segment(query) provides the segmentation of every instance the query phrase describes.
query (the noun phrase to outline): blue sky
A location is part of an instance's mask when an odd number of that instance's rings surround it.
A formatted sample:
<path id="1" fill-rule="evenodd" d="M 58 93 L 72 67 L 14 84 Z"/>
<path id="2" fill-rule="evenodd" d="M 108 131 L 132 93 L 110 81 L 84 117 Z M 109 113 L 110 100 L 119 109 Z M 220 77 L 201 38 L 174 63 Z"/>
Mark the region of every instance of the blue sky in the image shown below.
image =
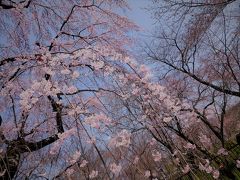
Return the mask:
<path id="1" fill-rule="evenodd" d="M 127 0 L 128 3 L 131 10 L 127 10 L 123 12 L 120 12 L 120 14 L 125 16 L 135 23 L 139 26 L 141 30 L 138 32 L 130 35 L 131 37 L 131 35 L 138 41 L 132 50 L 132 52 L 136 55 L 142 56 L 142 51 L 141 46 L 144 45 L 145 42 L 150 42 L 150 37 L 149 37 L 154 28 L 154 21 L 151 17 L 151 16 L 150 12 L 143 8 L 146 8 L 151 5 L 151 0 Z"/>
<path id="2" fill-rule="evenodd" d="M 150 13 L 145 9 L 144 8 L 148 7 L 151 3 L 151 1 L 149 0 L 128 0 L 129 5 L 132 10 L 130 11 L 128 11 L 124 14 L 136 23 L 146 31 L 150 31 L 152 29 L 153 25 L 153 19 L 151 17 Z"/>
<path id="3" fill-rule="evenodd" d="M 143 40 L 147 40 L 146 35 L 149 35 L 151 31 L 152 31 L 154 26 L 153 24 L 154 22 L 151 16 L 150 12 L 143 8 L 147 8 L 150 4 L 151 6 L 151 1 L 149 0 L 127 0 L 128 3 L 131 9 L 132 10 L 127 10 L 123 12 L 120 12 L 120 14 L 125 16 L 138 25 L 141 29 L 138 33 L 133 35 L 134 37 L 136 36 L 139 40 L 143 38 Z"/>

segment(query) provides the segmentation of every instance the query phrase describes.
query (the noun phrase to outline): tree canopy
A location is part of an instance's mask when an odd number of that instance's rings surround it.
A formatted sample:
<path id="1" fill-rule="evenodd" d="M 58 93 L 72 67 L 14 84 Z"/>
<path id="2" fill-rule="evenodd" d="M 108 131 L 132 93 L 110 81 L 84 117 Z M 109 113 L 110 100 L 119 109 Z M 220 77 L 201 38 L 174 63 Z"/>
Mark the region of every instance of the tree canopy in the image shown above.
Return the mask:
<path id="1" fill-rule="evenodd" d="M 0 158 L 0 179 L 173 179 L 232 179 L 240 177 L 240 109 L 239 105 L 240 89 L 239 32 L 239 1 L 233 0 L 176 1 L 166 0 L 152 0 L 147 10 L 151 12 L 156 22 L 156 29 L 152 35 L 152 41 L 143 47 L 144 56 L 137 60 L 130 49 L 138 44 L 129 34 L 141 31 L 139 27 L 124 16 L 120 15 L 119 11 L 130 10 L 127 1 L 121 0 L 32 0 L 14 1 L 0 0 L 0 7 Z"/>

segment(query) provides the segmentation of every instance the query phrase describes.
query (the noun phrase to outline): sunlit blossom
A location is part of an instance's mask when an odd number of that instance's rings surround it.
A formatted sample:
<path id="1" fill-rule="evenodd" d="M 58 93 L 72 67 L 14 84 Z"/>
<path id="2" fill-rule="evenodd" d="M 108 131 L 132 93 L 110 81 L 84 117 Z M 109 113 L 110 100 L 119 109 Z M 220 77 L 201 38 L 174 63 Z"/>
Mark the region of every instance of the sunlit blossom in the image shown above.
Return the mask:
<path id="1" fill-rule="evenodd" d="M 89 173 L 89 178 L 92 179 L 97 177 L 98 175 L 98 171 L 92 170 L 90 174 Z"/>

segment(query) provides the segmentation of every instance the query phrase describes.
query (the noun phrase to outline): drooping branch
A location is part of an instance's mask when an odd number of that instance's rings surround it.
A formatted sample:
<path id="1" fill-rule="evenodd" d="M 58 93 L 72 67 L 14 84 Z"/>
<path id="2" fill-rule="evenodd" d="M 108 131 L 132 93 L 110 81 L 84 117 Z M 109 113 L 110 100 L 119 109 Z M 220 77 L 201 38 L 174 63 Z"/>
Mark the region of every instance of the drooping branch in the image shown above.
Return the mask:
<path id="1" fill-rule="evenodd" d="M 195 2 L 193 1 L 190 2 L 188 1 L 183 2 L 185 1 L 178 2 L 174 1 L 168 1 L 174 4 L 172 5 L 179 5 L 183 7 L 187 7 L 191 8 L 200 7 L 215 6 L 224 5 L 229 4 L 237 0 L 222 0 L 224 1 L 216 2 L 202 2 L 198 1 L 200 2 L 196 1 Z"/>
<path id="2" fill-rule="evenodd" d="M 28 0 L 22 1 L 18 4 L 12 1 L 11 2 L 13 3 L 9 4 L 6 4 L 1 1 L 3 0 L 0 0 L 0 7 L 3 9 L 7 9 L 5 10 L 10 9 L 16 8 L 16 6 L 20 4 L 24 4 L 23 8 L 28 8 L 29 7 L 32 0 Z"/>
<path id="3" fill-rule="evenodd" d="M 37 142 L 26 142 L 25 141 L 26 145 L 31 152 L 34 151 L 36 151 L 47 146 L 51 144 L 57 140 L 59 139 L 57 135 L 55 135 L 57 134 L 53 135 L 47 138 Z"/>
<path id="4" fill-rule="evenodd" d="M 16 59 L 12 57 L 13 58 L 7 58 L 0 61 L 0 66 L 6 65 L 5 64 L 10 62 L 14 62 Z"/>
<path id="5" fill-rule="evenodd" d="M 193 79 L 197 81 L 202 84 L 212 88 L 213 89 L 223 93 L 235 96 L 240 97 L 240 92 L 229 89 L 224 88 L 211 83 L 212 82 L 210 82 L 199 77 L 197 75 L 190 72 L 185 69 L 180 68 L 173 64 L 169 62 L 165 59 L 160 59 L 159 57 L 155 56 L 153 56 L 149 54 L 150 57 L 167 65 L 174 69 L 183 73 L 187 75 Z"/>

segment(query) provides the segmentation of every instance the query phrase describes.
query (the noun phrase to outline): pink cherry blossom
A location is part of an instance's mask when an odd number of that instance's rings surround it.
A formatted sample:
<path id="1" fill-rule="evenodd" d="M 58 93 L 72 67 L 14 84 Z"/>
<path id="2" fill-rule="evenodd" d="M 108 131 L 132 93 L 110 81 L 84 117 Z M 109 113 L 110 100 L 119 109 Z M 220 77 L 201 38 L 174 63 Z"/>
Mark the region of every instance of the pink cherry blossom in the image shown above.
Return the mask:
<path id="1" fill-rule="evenodd" d="M 182 171 L 184 174 L 188 173 L 190 170 L 190 166 L 187 164 Z"/>
<path id="2" fill-rule="evenodd" d="M 156 150 L 154 150 L 153 149 L 152 154 L 154 161 L 158 162 L 159 161 L 163 158 L 162 157 L 161 153 Z"/>
<path id="3" fill-rule="evenodd" d="M 77 161 L 80 157 L 81 156 L 81 152 L 80 151 L 76 151 L 72 157 L 70 161 L 71 164 L 74 164 L 76 161 L 77 163 Z"/>
<path id="4" fill-rule="evenodd" d="M 118 147 L 128 147 L 130 144 L 130 139 L 131 135 L 128 131 L 124 129 L 125 130 L 123 130 L 116 135 L 115 137 L 110 140 L 110 145 L 112 145 Z"/>
<path id="5" fill-rule="evenodd" d="M 152 173 L 148 170 L 144 172 L 144 177 L 149 178 L 151 174 Z"/>
<path id="6" fill-rule="evenodd" d="M 222 148 L 220 148 L 217 153 L 219 155 L 224 155 L 224 156 L 228 155 L 228 153 L 226 149 Z"/>
<path id="7" fill-rule="evenodd" d="M 187 149 L 192 149 L 192 150 L 196 148 L 196 145 L 189 143 L 187 143 L 185 147 Z"/>
<path id="8" fill-rule="evenodd" d="M 240 160 L 236 160 L 236 167 L 239 168 L 240 168 Z"/>
<path id="9" fill-rule="evenodd" d="M 88 161 L 84 160 L 83 160 L 80 165 L 81 168 L 85 167 L 87 165 Z"/>
<path id="10" fill-rule="evenodd" d="M 214 179 L 218 179 L 220 175 L 220 172 L 218 170 L 214 170 L 212 173 Z"/>
<path id="11" fill-rule="evenodd" d="M 71 176 L 75 171 L 74 169 L 70 168 L 69 169 L 68 168 L 66 172 L 67 176 Z"/>
<path id="12" fill-rule="evenodd" d="M 122 166 L 120 165 L 118 165 L 114 163 L 110 164 L 110 171 L 116 175 L 118 175 L 122 169 Z"/>
<path id="13" fill-rule="evenodd" d="M 98 175 L 98 171 L 92 170 L 90 174 L 89 173 L 89 178 L 92 179 L 97 177 Z"/>

